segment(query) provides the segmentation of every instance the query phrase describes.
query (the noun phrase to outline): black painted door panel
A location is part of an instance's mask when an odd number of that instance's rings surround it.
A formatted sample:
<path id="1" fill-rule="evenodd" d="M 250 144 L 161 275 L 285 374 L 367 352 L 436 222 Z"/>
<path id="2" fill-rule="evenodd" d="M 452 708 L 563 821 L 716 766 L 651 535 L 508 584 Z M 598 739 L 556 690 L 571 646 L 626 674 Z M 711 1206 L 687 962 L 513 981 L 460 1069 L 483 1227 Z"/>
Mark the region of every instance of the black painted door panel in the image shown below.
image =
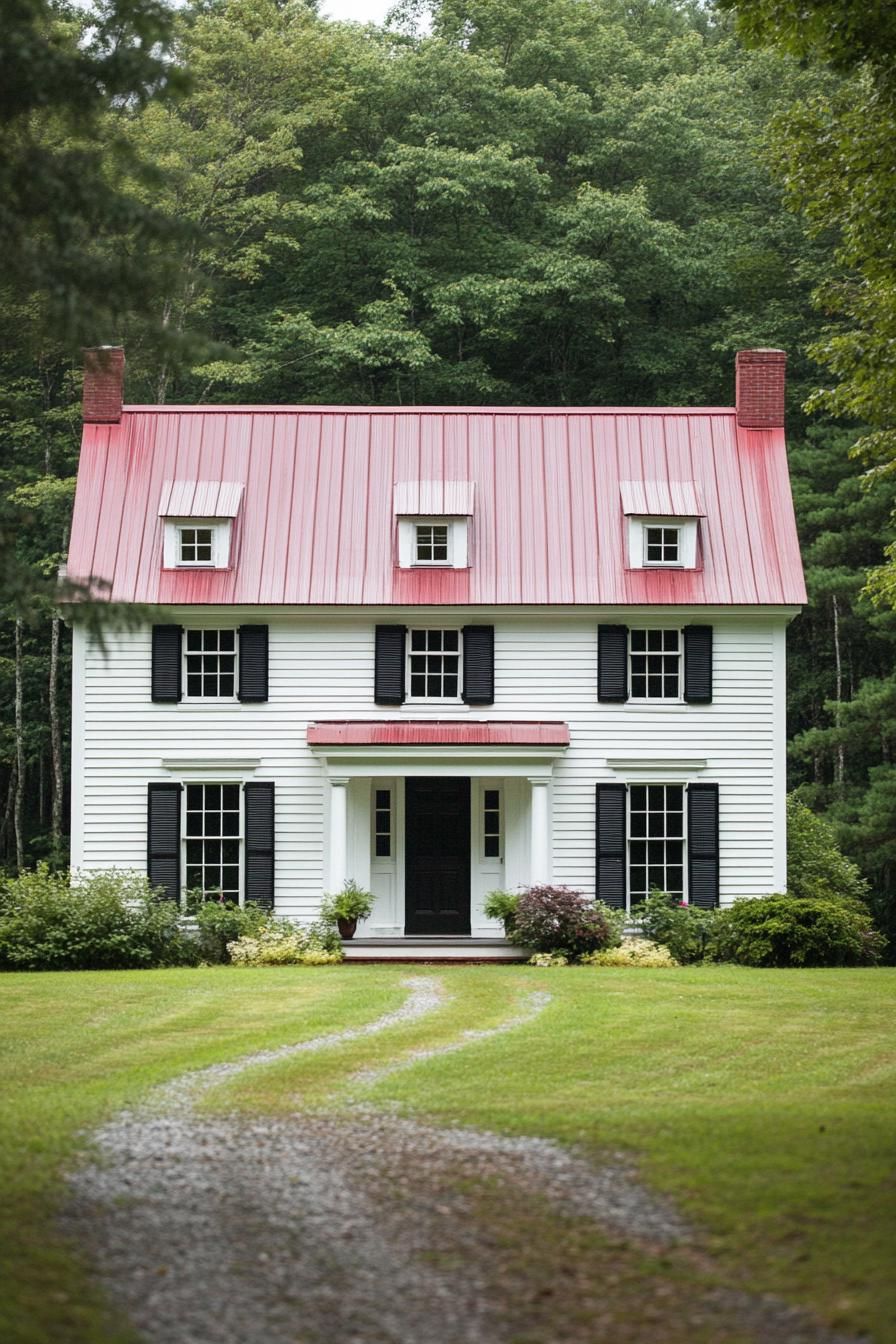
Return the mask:
<path id="1" fill-rule="evenodd" d="M 423 778 L 407 777 L 406 781 L 405 848 L 406 933 L 421 935 L 470 934 L 470 780 L 466 778 Z"/>

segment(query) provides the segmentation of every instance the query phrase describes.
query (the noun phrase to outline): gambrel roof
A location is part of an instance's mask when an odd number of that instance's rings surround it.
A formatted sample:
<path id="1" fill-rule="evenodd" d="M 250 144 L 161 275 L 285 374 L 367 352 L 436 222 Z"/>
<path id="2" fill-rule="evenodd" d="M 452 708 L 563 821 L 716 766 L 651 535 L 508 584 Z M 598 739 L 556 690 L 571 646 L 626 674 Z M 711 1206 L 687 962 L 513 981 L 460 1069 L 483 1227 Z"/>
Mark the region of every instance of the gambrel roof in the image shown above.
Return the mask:
<path id="1" fill-rule="evenodd" d="M 801 604 L 805 595 L 782 428 L 744 428 L 733 409 L 263 407 L 125 406 L 117 422 L 85 424 L 68 564 L 70 577 L 105 579 L 113 599 L 154 604 L 450 604 L 477 605 L 524 604 Z M 163 512 L 178 505 L 195 517 L 199 501 L 223 497 L 234 520 L 229 569 L 163 569 Z M 397 567 L 397 503 L 403 508 L 471 510 L 467 569 Z M 641 504 L 680 514 L 684 507 L 699 512 L 700 536 L 695 570 L 628 568 L 626 516 Z"/>

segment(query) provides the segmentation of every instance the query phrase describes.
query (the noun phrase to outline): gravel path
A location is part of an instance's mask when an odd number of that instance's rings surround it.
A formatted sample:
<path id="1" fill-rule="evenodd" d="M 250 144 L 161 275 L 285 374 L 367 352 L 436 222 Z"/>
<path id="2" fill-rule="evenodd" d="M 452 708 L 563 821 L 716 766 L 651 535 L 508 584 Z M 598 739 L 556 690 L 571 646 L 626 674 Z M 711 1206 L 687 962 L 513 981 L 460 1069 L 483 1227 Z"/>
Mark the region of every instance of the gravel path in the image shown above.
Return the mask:
<path id="1" fill-rule="evenodd" d="M 533 1210 L 594 1225 L 617 1243 L 619 1254 L 689 1254 L 693 1234 L 669 1203 L 647 1192 L 622 1158 L 601 1167 L 547 1140 L 432 1127 L 401 1115 L 354 1107 L 348 1114 L 314 1112 L 284 1118 L 208 1117 L 194 1112 L 197 1097 L 249 1067 L 363 1038 L 434 1012 L 447 998 L 435 977 L 410 977 L 404 1005 L 372 1023 L 191 1073 L 156 1091 L 142 1108 L 123 1112 L 95 1133 L 95 1157 L 74 1174 L 63 1227 L 89 1255 L 110 1295 L 150 1344 L 487 1344 L 663 1338 L 663 1333 L 599 1332 L 596 1313 L 583 1333 L 570 1333 L 551 1305 L 549 1323 L 537 1325 L 554 1287 L 520 1265 L 519 1222 Z M 674 1339 L 756 1340 L 762 1344 L 852 1344 L 777 1301 L 718 1289 L 685 1289 L 700 1330 Z M 440 1047 L 408 1053 L 394 1064 L 356 1073 L 350 1081 L 355 1089 L 440 1052 L 455 1051 L 502 1031 L 520 1029 L 544 1008 L 550 996 L 538 992 L 496 1028 L 465 1033 Z M 492 1190 L 503 1213 L 495 1226 L 481 1214 Z M 593 1281 L 597 1268 L 589 1251 L 585 1270 Z"/>

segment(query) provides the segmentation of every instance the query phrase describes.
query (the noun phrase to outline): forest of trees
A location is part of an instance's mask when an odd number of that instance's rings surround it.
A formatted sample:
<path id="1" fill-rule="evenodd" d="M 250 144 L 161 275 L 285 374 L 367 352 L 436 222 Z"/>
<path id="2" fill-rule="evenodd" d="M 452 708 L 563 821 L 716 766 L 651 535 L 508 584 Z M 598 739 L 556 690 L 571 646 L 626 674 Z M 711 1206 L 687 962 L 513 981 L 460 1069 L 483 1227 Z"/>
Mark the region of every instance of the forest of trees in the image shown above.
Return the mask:
<path id="1" fill-rule="evenodd" d="M 731 405 L 734 351 L 748 345 L 778 345 L 789 351 L 789 455 L 811 602 L 789 634 L 790 782 L 813 808 L 827 815 L 873 885 L 879 922 L 896 928 L 896 554 L 893 543 L 896 376 L 896 261 L 884 239 L 895 236 L 896 23 L 882 2 L 861 7 L 870 25 L 836 23 L 837 0 L 731 0 L 718 9 L 697 0 L 435 0 L 430 27 L 411 0 L 380 29 L 327 22 L 308 0 L 195 0 L 171 12 L 155 0 L 101 0 L 95 12 L 57 0 L 23 0 L 2 39 L 25 73 L 0 94 L 0 245 L 0 555 L 4 572 L 0 634 L 0 864 L 65 863 L 69 634 L 58 613 L 57 567 L 63 558 L 79 441 L 81 345 L 116 342 L 128 350 L 128 401 Z"/>

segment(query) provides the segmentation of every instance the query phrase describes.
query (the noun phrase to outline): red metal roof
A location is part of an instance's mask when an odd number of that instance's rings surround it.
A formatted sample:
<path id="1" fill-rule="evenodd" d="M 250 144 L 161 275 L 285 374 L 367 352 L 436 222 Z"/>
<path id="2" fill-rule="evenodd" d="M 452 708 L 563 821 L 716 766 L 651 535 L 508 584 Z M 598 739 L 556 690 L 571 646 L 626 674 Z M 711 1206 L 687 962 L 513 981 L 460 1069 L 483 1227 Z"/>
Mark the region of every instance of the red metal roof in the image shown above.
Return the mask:
<path id="1" fill-rule="evenodd" d="M 439 745 L 569 746 L 570 736 L 568 725 L 562 721 L 546 722 L 500 721 L 483 722 L 450 720 L 344 721 L 321 721 L 307 725 L 307 740 L 310 745 L 390 745 L 413 746 Z"/>
<path id="2" fill-rule="evenodd" d="M 799 604 L 806 600 L 790 491 L 783 431 L 738 428 L 734 410 L 308 407 L 126 407 L 118 424 L 85 424 L 68 562 L 71 577 L 106 579 L 113 599 L 166 604 L 595 604 Z M 620 482 L 697 482 L 703 508 L 700 569 L 627 570 Z M 473 482 L 476 495 L 470 529 L 470 568 L 398 570 L 396 562 L 395 482 Z M 164 570 L 160 507 L 165 481 L 240 482 L 245 488 L 233 530 L 230 570 Z"/>

